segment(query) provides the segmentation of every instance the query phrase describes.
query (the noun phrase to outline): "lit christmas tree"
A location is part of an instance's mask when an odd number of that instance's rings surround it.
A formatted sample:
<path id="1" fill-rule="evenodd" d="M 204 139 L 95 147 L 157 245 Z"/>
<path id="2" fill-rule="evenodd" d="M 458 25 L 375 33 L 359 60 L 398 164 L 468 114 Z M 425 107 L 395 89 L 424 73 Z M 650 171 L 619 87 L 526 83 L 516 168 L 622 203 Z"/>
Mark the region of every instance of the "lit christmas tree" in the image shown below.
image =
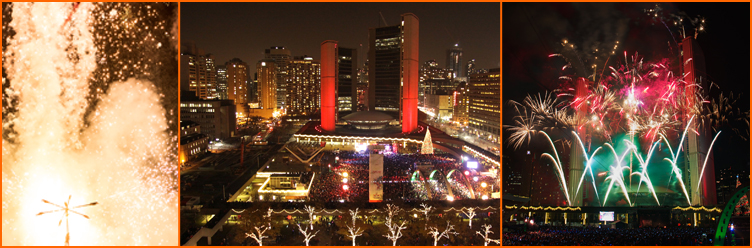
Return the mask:
<path id="1" fill-rule="evenodd" d="M 430 130 L 427 126 L 426 131 L 426 135 L 422 145 L 421 152 L 421 154 L 432 154 L 434 153 L 433 148 L 432 141 L 430 133 Z"/>

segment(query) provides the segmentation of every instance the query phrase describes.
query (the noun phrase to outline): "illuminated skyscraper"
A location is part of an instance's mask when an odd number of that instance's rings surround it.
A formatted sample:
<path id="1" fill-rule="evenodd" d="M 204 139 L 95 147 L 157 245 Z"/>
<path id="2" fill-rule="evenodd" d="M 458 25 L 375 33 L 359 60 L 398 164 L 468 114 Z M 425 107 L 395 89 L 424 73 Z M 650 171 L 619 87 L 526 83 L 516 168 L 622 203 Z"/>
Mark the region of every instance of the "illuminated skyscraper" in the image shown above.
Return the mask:
<path id="1" fill-rule="evenodd" d="M 225 63 L 225 66 L 227 70 L 228 94 L 228 98 L 234 101 L 238 112 L 247 113 L 248 93 L 247 85 L 249 78 L 249 69 L 247 64 L 238 58 L 235 58 Z"/>
<path id="2" fill-rule="evenodd" d="M 411 13 L 402 14 L 402 24 L 395 26 L 369 28 L 369 71 L 368 110 L 384 112 L 393 116 L 401 121 L 403 132 L 411 132 L 417 128 L 417 113 L 419 70 L 418 54 L 419 22 L 417 16 Z"/>
<path id="3" fill-rule="evenodd" d="M 425 105 L 426 100 L 424 96 L 431 95 L 451 94 L 457 86 L 451 80 L 453 75 L 452 71 L 449 69 L 439 67 L 439 64 L 434 60 L 428 60 L 420 68 L 420 86 L 419 98 L 421 103 Z"/>
<path id="4" fill-rule="evenodd" d="M 500 95 L 500 68 L 492 69 L 487 73 L 471 75 L 468 81 L 469 93 L 469 127 L 473 128 L 473 132 L 481 136 L 485 139 L 495 142 L 499 142 L 500 128 L 500 104 L 501 100 Z"/>
<path id="5" fill-rule="evenodd" d="M 465 76 L 470 77 L 468 76 L 477 72 L 477 69 L 475 65 L 475 59 L 470 59 L 472 60 L 468 60 L 465 69 L 466 67 Z"/>
<path id="6" fill-rule="evenodd" d="M 458 46 L 460 44 L 456 44 L 447 50 L 447 65 L 446 63 L 447 68 L 452 70 L 454 74 L 452 78 L 456 78 L 465 77 L 464 72 L 465 71 L 462 65 L 462 48 Z"/>
<path id="7" fill-rule="evenodd" d="M 188 61 L 188 65 L 189 91 L 196 92 L 197 97 L 204 100 L 217 98 L 217 93 L 216 89 L 217 83 L 217 73 L 213 56 L 211 55 L 200 55 L 184 53 L 183 56 L 187 57 Z"/>
<path id="8" fill-rule="evenodd" d="M 469 89 L 466 82 L 461 82 L 456 88 L 454 92 L 453 103 L 454 107 L 453 112 L 452 121 L 463 126 L 467 126 L 469 121 L 468 117 L 469 99 Z"/>
<path id="9" fill-rule="evenodd" d="M 288 50 L 282 46 L 276 46 L 269 49 L 265 49 L 264 58 L 267 59 L 272 59 L 275 63 L 277 70 L 276 78 L 277 86 L 276 100 L 277 102 L 277 108 L 281 108 L 285 106 L 286 100 L 288 93 L 286 92 L 287 86 L 286 87 L 287 79 L 288 75 L 287 70 L 288 61 L 292 58 L 290 50 Z"/>
<path id="10" fill-rule="evenodd" d="M 260 106 L 263 109 L 277 109 L 277 67 L 275 61 L 271 59 L 265 59 L 258 62 L 256 66 L 258 77 L 258 94 Z"/>
<path id="11" fill-rule="evenodd" d="M 217 67 L 217 91 L 218 99 L 225 100 L 229 99 L 227 94 L 228 90 L 227 83 L 227 69 L 225 65 L 220 65 L 218 66 Z"/>
<path id="12" fill-rule="evenodd" d="M 319 62 L 308 56 L 300 56 L 288 61 L 286 70 L 288 79 L 286 83 L 287 87 L 286 89 L 287 95 L 285 104 L 288 115 L 309 115 L 318 111 L 320 106 L 321 65 Z"/>
<path id="13" fill-rule="evenodd" d="M 357 110 L 357 50 L 343 47 L 337 47 L 337 68 L 338 72 L 337 83 L 337 107 L 338 117 L 344 116 Z"/>

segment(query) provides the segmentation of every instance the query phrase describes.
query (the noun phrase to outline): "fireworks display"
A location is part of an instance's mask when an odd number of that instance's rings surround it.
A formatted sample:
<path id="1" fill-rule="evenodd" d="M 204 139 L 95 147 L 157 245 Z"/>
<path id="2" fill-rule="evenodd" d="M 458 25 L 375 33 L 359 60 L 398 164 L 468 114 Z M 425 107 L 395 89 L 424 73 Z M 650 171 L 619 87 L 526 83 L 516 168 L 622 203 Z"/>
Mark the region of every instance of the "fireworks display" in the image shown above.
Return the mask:
<path id="1" fill-rule="evenodd" d="M 102 3 L 3 3 L 3 113 L 2 168 L 3 245 L 63 245 L 67 228 L 58 226 L 59 216 L 36 214 L 50 209 L 41 199 L 51 202 L 66 202 L 70 195 L 76 196 L 68 203 L 74 206 L 94 201 L 98 204 L 96 208 L 86 208 L 85 213 L 89 218 L 69 218 L 70 245 L 173 245 L 177 243 L 177 138 L 177 93 L 176 4 Z"/>
<path id="2" fill-rule="evenodd" d="M 682 40 L 696 39 L 697 35 L 705 31 L 705 18 L 667 13 L 659 5 L 643 11 L 655 22 L 666 28 L 673 39 L 669 41 L 669 56 L 648 61 L 638 53 L 621 50 L 623 45 L 633 42 L 621 35 L 606 38 L 607 42 L 580 46 L 568 39 L 561 40 L 559 50 L 547 57 L 551 61 L 562 61 L 565 65 L 561 67 L 558 87 L 550 92 L 529 94 L 523 101 L 508 101 L 516 115 L 505 128 L 508 133 L 507 144 L 516 150 L 529 144 L 539 138 L 542 145 L 546 139 L 542 159 L 552 163 L 561 193 L 570 206 L 573 200 L 571 194 L 581 194 L 583 188 L 592 186 L 595 196 L 588 200 L 599 206 L 616 205 L 691 205 L 689 191 L 701 188 L 699 180 L 685 186 L 683 163 L 680 158 L 687 141 L 687 133 L 712 137 L 712 142 L 701 149 L 710 153 L 719 135 L 732 135 L 720 129 L 728 129 L 746 141 L 749 136 L 749 112 L 740 110 L 732 93 L 726 98 L 718 85 L 704 77 L 697 77 L 681 70 L 686 65 L 694 62 L 692 57 L 682 56 Z M 583 158 L 583 174 L 571 179 L 560 160 L 556 145 L 557 141 L 569 148 L 580 147 L 584 153 L 571 153 Z M 700 178 L 702 178 L 709 155 L 701 163 Z M 567 181 L 574 181 L 576 189 L 569 188 Z M 638 194 L 640 199 L 631 199 Z"/>

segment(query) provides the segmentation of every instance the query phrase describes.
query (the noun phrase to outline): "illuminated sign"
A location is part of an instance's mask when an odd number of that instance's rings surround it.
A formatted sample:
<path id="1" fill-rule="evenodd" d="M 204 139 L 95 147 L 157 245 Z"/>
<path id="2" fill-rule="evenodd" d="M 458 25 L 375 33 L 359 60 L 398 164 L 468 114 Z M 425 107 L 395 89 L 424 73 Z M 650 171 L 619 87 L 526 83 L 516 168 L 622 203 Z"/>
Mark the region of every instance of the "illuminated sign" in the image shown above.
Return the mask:
<path id="1" fill-rule="evenodd" d="M 599 217 L 599 221 L 614 221 L 614 212 L 612 211 L 600 211 Z"/>

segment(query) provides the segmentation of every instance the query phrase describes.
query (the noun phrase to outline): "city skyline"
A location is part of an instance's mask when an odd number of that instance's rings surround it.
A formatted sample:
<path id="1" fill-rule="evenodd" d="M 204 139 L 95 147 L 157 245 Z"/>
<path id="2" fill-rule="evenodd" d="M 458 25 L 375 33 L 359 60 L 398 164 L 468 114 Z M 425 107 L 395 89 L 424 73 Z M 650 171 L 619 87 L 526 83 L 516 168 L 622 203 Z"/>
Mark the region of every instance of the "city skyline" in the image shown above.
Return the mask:
<path id="1" fill-rule="evenodd" d="M 320 59 L 319 45 L 325 40 L 337 40 L 341 46 L 358 49 L 358 67 L 361 68 L 367 57 L 369 28 L 398 25 L 401 14 L 412 13 L 419 17 L 421 24 L 420 62 L 436 59 L 441 67 L 446 67 L 446 50 L 457 44 L 463 48 L 463 68 L 469 59 L 475 59 L 477 68 L 489 69 L 499 67 L 498 55 L 500 52 L 499 27 L 500 12 L 495 10 L 499 3 L 351 3 L 234 3 L 222 4 L 188 3 L 182 5 L 181 35 L 183 43 L 194 42 L 197 48 L 214 55 L 218 63 L 237 57 L 252 64 L 264 58 L 264 50 L 274 46 L 283 46 L 291 51 L 293 56 L 311 56 L 315 59 Z M 316 13 L 318 20 L 312 18 L 305 13 Z M 261 9 L 271 11 L 259 13 Z M 255 13 L 249 15 L 245 10 Z M 465 10 L 458 12 L 459 7 Z"/>

